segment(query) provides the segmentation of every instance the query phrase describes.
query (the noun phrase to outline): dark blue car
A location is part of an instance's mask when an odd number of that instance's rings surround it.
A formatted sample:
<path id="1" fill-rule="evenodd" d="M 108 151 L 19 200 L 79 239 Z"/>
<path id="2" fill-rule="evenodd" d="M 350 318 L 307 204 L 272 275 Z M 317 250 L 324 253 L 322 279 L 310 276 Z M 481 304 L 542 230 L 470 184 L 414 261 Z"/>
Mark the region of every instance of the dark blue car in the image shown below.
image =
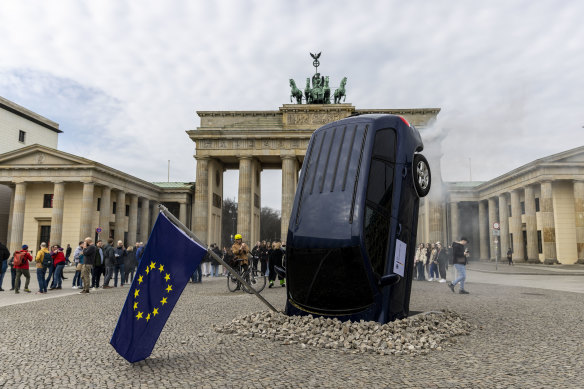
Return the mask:
<path id="1" fill-rule="evenodd" d="M 419 153 L 424 148 L 419 132 L 402 117 L 393 115 L 361 115 L 340 120 L 321 127 L 312 135 L 304 162 L 292 210 L 286 243 L 287 314 L 335 317 L 341 320 L 370 320 L 384 323 L 408 316 L 416 238 L 419 198 L 428 194 L 430 187 L 430 171 L 427 160 Z"/>

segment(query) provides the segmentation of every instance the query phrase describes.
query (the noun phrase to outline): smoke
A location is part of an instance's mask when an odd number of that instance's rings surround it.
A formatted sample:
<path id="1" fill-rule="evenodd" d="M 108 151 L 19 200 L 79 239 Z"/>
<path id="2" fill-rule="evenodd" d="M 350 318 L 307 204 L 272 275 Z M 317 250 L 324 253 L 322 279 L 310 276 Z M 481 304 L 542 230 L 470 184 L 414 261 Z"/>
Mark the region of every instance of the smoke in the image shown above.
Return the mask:
<path id="1" fill-rule="evenodd" d="M 424 146 L 422 153 L 426 158 L 430 166 L 431 176 L 431 186 L 430 191 L 427 197 L 431 202 L 445 202 L 444 194 L 445 192 L 443 187 L 441 167 L 441 160 L 443 156 L 442 145 L 443 140 L 447 137 L 448 132 L 440 125 L 438 121 L 434 121 L 429 127 L 424 128 L 420 130 Z"/>

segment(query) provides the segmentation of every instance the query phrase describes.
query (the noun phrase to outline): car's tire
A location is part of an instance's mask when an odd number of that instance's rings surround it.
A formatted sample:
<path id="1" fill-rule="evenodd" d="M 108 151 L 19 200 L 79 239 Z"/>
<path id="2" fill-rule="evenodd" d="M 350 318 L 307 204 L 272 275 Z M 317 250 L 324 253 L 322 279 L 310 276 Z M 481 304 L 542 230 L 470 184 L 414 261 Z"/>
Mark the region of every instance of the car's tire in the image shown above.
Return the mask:
<path id="1" fill-rule="evenodd" d="M 412 167 L 414 184 L 416 191 L 419 197 L 425 197 L 429 193 L 431 185 L 431 173 L 430 168 L 428 162 L 425 157 L 421 154 L 415 154 Z"/>

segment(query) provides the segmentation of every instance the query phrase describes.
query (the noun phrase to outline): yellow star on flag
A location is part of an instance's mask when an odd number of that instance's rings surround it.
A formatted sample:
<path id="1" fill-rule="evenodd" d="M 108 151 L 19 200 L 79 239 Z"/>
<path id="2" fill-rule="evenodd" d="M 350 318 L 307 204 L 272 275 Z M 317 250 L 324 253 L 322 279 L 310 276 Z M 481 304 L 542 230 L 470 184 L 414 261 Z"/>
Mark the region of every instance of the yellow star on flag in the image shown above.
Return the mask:
<path id="1" fill-rule="evenodd" d="M 146 319 L 147 323 L 150 319 L 150 313 L 148 313 Z"/>
<path id="2" fill-rule="evenodd" d="M 134 294 L 134 298 L 137 298 L 139 295 L 140 290 L 136 289 Z"/>
<path id="3" fill-rule="evenodd" d="M 171 290 L 172 292 L 172 285 L 168 285 L 168 288 L 167 286 L 166 290 L 169 294 Z"/>
<path id="4" fill-rule="evenodd" d="M 148 267 L 147 266 L 145 270 L 147 275 L 148 273 L 149 275 L 150 268 Z"/>
<path id="5" fill-rule="evenodd" d="M 141 274 L 138 279 L 138 282 L 140 285 L 143 281 L 143 277 Z"/>
<path id="6" fill-rule="evenodd" d="M 136 310 L 138 306 L 138 302 L 134 302 L 134 304 L 133 309 Z"/>
<path id="7" fill-rule="evenodd" d="M 161 273 L 164 271 L 164 266 L 161 264 L 158 269 Z"/>
<path id="8" fill-rule="evenodd" d="M 138 320 L 143 317 L 143 312 L 138 312 L 138 315 L 137 313 L 136 317 Z"/>
<path id="9" fill-rule="evenodd" d="M 165 297 L 160 301 L 162 305 L 166 304 L 167 302 L 167 298 Z"/>
<path id="10" fill-rule="evenodd" d="M 151 269 L 155 269 L 156 267 L 156 263 L 151 261 L 150 267 Z"/>
<path id="11" fill-rule="evenodd" d="M 169 281 L 170 277 L 170 276 L 167 272 L 165 276 L 166 277 L 164 277 L 167 282 Z"/>
<path id="12" fill-rule="evenodd" d="M 155 317 L 158 313 L 158 308 L 154 308 L 153 311 L 153 316 Z"/>

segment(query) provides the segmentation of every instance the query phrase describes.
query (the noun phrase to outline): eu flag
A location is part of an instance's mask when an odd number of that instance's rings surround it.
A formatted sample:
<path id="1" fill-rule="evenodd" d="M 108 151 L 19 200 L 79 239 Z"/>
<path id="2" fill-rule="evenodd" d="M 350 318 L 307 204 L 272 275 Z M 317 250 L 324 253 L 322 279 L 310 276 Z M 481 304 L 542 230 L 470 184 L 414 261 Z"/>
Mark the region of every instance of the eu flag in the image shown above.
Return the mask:
<path id="1" fill-rule="evenodd" d="M 132 363 L 145 359 L 150 355 L 163 328 L 190 277 L 205 255 L 207 250 L 189 237 L 169 220 L 164 214 L 160 213 L 154 226 L 121 313 L 110 343 L 122 357 Z"/>

